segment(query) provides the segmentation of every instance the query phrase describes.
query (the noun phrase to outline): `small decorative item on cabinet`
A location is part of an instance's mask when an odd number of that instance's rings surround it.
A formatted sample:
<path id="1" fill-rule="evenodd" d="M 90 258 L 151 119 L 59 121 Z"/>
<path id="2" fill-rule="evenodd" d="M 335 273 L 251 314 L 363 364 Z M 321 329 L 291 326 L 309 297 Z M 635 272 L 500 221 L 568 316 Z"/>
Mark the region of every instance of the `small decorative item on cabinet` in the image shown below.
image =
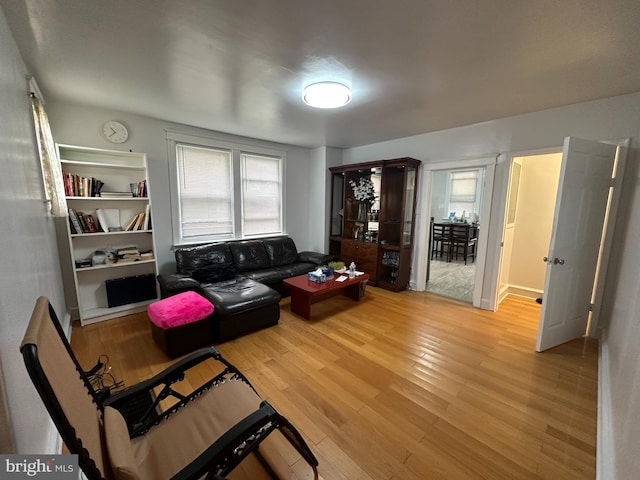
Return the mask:
<path id="1" fill-rule="evenodd" d="M 362 238 L 364 234 L 363 230 L 364 226 L 364 223 L 360 222 L 355 222 L 353 229 L 352 227 L 353 238 L 357 240 L 358 239 L 362 239 Z"/>

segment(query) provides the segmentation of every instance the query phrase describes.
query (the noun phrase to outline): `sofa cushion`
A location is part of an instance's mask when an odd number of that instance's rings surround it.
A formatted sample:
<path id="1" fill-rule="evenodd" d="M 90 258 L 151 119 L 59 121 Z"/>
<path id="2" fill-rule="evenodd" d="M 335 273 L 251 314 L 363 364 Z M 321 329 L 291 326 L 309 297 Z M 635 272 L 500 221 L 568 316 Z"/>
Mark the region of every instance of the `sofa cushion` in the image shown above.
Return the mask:
<path id="1" fill-rule="evenodd" d="M 238 270 L 234 263 L 228 262 L 216 263 L 197 268 L 193 271 L 192 276 L 194 279 L 201 283 L 213 283 L 233 279 L 238 272 Z"/>
<path id="2" fill-rule="evenodd" d="M 210 244 L 192 247 L 181 248 L 175 249 L 176 266 L 178 274 L 179 273 L 191 276 L 194 270 L 213 264 L 228 263 L 233 263 L 234 259 L 227 243 L 220 243 Z"/>
<path id="3" fill-rule="evenodd" d="M 280 296 L 278 292 L 261 283 L 256 282 L 248 278 L 243 278 L 219 283 L 206 286 L 203 290 L 203 294 L 209 301 L 215 305 L 216 318 L 223 317 L 270 305 L 277 304 L 280 300 Z"/>
<path id="4" fill-rule="evenodd" d="M 310 251 L 304 251 L 298 253 L 297 262 L 305 262 L 312 263 L 319 266 L 326 265 L 334 259 L 331 255 Z"/>
<path id="5" fill-rule="evenodd" d="M 266 250 L 269 257 L 270 267 L 276 267 L 293 263 L 297 261 L 298 254 L 295 242 L 289 237 L 278 237 L 280 238 L 266 239 L 263 242 Z"/>
<path id="6" fill-rule="evenodd" d="M 277 267 L 266 269 L 249 272 L 246 272 L 245 276 L 255 281 L 269 285 L 277 283 L 287 278 L 294 276 L 305 274 L 317 268 L 316 265 L 309 263 L 292 263 L 294 264 L 284 265 Z"/>
<path id="7" fill-rule="evenodd" d="M 268 268 L 270 267 L 269 257 L 262 240 L 248 240 L 250 241 L 233 242 L 229 244 L 229 247 L 233 256 L 233 259 L 237 268 L 240 273 Z"/>

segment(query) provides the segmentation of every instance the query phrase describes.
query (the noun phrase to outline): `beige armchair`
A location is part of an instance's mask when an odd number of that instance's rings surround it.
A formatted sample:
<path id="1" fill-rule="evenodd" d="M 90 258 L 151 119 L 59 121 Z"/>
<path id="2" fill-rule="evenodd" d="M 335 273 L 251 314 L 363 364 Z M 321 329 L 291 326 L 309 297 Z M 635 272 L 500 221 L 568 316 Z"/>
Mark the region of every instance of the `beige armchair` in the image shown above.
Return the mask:
<path id="1" fill-rule="evenodd" d="M 260 398 L 246 378 L 220 355 L 215 348 L 209 347 L 184 358 L 156 376 L 112 396 L 100 395 L 92 386 L 87 372 L 81 368 L 61 328 L 55 313 L 47 298 L 41 296 L 37 301 L 21 346 L 26 367 L 35 386 L 69 451 L 79 455 L 79 466 L 89 480 L 105 479 L 150 480 L 174 479 L 223 478 L 232 473 L 233 478 L 242 478 L 242 468 L 235 469 L 244 462 L 258 462 L 271 474 L 278 475 L 279 459 L 297 452 L 311 467 L 310 476 L 317 479 L 317 460 L 297 430 L 268 403 Z M 190 369 L 203 362 L 215 362 L 220 372 L 189 394 L 180 394 L 178 386 Z"/>

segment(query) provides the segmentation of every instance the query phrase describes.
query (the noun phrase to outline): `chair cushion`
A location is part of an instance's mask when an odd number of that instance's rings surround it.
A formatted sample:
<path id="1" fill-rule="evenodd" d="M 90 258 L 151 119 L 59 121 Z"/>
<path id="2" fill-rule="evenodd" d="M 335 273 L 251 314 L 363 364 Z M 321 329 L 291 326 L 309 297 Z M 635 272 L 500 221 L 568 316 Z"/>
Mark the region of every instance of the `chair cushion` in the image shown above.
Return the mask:
<path id="1" fill-rule="evenodd" d="M 150 304 L 147 312 L 150 319 L 155 325 L 163 329 L 167 329 L 187 324 L 201 320 L 212 314 L 214 310 L 214 306 L 206 299 L 197 293 L 192 291 L 187 291 Z"/>
<path id="2" fill-rule="evenodd" d="M 239 380 L 229 380 L 213 388 L 173 414 L 158 425 L 151 428 L 146 435 L 132 439 L 131 446 L 138 470 L 144 479 L 161 479 L 170 478 L 198 456 L 225 432 L 238 422 L 259 408 L 261 400 L 249 385 Z"/>
<path id="3" fill-rule="evenodd" d="M 140 478 L 135 459 L 133 453 L 126 423 L 120 412 L 111 407 L 105 407 L 103 420 L 105 436 L 109 460 L 114 475 L 117 480 L 139 480 Z"/>

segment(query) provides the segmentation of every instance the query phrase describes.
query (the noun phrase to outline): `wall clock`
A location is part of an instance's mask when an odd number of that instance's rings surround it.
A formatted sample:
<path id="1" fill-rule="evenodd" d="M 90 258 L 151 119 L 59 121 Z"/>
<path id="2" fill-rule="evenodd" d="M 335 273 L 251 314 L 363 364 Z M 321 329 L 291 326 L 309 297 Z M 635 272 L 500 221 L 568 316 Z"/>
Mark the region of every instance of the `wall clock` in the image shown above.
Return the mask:
<path id="1" fill-rule="evenodd" d="M 121 123 L 116 121 L 107 121 L 102 128 L 102 132 L 106 139 L 114 143 L 120 144 L 126 141 L 128 137 L 128 131 L 126 127 Z"/>

